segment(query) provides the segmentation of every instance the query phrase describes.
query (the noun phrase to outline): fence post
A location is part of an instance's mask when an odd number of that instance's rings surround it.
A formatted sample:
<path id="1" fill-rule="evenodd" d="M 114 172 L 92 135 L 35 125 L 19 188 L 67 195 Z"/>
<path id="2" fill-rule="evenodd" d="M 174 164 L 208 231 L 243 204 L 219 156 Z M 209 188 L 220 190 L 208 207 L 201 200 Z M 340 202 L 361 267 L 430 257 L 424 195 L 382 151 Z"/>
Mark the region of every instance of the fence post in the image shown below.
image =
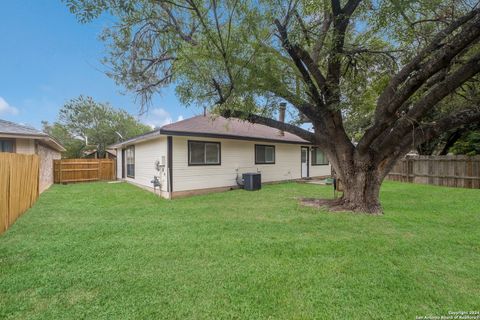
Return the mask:
<path id="1" fill-rule="evenodd" d="M 407 168 L 408 182 L 412 182 L 415 181 L 415 174 L 414 165 L 414 160 L 412 159 L 413 161 L 408 161 L 407 166 Z"/>
<path id="2" fill-rule="evenodd" d="M 409 158 L 407 155 L 404 160 L 403 172 L 403 176 L 404 180 L 403 182 L 410 182 L 409 162 Z"/>
<path id="3" fill-rule="evenodd" d="M 102 164 L 100 159 L 96 159 L 97 163 L 97 180 L 100 181 L 101 179 L 100 180 L 101 166 Z"/>
<path id="4" fill-rule="evenodd" d="M 61 184 L 63 182 L 62 179 L 62 168 L 63 164 L 61 160 L 59 163 L 58 169 L 59 167 L 59 183 Z"/>

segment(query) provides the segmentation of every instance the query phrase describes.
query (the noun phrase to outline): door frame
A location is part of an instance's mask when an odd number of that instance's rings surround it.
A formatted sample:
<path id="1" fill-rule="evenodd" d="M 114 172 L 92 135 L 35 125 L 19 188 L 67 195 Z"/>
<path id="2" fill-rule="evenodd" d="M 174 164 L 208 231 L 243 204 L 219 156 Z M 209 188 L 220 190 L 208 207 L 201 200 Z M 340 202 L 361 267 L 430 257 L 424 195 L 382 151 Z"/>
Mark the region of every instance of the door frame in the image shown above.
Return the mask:
<path id="1" fill-rule="evenodd" d="M 300 160 L 301 170 L 301 178 L 308 178 L 310 177 L 309 170 L 309 160 L 310 148 L 307 146 L 301 146 Z M 307 168 L 306 177 L 303 177 L 302 172 L 302 163 L 303 165 L 302 158 L 302 154 L 303 150 L 306 150 L 306 160 Z"/>

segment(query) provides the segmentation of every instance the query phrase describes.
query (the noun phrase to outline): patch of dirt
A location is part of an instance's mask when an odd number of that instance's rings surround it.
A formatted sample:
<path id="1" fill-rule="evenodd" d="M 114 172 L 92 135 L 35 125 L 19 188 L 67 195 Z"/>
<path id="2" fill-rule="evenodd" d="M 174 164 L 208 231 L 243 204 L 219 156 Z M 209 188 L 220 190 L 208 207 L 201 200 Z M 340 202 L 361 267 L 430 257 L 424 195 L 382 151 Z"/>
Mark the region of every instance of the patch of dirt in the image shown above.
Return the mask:
<path id="1" fill-rule="evenodd" d="M 329 211 L 338 212 L 343 211 L 341 212 L 350 211 L 344 207 L 341 199 L 326 199 L 304 198 L 300 198 L 299 200 L 301 205 L 309 207 L 319 208 L 323 208 L 329 210 Z"/>
<path id="2" fill-rule="evenodd" d="M 342 212 L 360 214 L 365 214 L 375 216 L 383 215 L 383 212 L 381 210 L 377 211 L 370 211 L 358 209 L 358 210 L 353 209 L 344 203 L 342 199 L 327 199 L 305 198 L 299 198 L 300 205 L 317 208 L 321 208 L 328 211 L 333 212 Z"/>

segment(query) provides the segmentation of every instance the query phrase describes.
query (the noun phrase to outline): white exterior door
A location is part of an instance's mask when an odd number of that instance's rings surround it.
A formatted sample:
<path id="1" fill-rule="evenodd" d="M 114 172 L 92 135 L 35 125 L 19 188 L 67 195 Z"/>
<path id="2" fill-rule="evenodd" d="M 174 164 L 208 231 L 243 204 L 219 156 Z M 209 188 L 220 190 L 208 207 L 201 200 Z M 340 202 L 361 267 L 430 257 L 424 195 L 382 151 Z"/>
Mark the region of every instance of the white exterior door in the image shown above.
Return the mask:
<path id="1" fill-rule="evenodd" d="M 309 176 L 308 167 L 308 147 L 301 147 L 301 176 L 302 178 L 306 178 Z"/>

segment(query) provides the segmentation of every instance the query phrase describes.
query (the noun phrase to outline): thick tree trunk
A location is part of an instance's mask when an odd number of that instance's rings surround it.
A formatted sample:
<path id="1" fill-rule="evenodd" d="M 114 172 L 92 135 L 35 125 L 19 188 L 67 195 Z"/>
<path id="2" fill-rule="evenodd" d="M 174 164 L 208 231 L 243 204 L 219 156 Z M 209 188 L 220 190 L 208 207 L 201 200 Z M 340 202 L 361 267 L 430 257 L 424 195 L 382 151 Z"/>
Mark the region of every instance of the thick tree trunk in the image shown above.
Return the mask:
<path id="1" fill-rule="evenodd" d="M 361 159 L 358 157 L 353 156 L 351 161 L 338 161 L 340 162 L 331 161 L 336 173 L 336 177 L 340 179 L 343 187 L 343 195 L 340 203 L 343 208 L 350 211 L 373 214 L 377 215 L 383 213 L 379 198 L 380 187 L 383 181 L 384 175 L 381 166 L 369 157 Z"/>
<path id="2" fill-rule="evenodd" d="M 383 214 L 379 198 L 379 193 L 382 180 L 377 172 L 373 170 L 370 171 L 354 172 L 352 176 L 346 179 L 343 183 L 344 190 L 342 199 L 344 208 L 356 212 L 360 212 L 374 214 Z"/>

